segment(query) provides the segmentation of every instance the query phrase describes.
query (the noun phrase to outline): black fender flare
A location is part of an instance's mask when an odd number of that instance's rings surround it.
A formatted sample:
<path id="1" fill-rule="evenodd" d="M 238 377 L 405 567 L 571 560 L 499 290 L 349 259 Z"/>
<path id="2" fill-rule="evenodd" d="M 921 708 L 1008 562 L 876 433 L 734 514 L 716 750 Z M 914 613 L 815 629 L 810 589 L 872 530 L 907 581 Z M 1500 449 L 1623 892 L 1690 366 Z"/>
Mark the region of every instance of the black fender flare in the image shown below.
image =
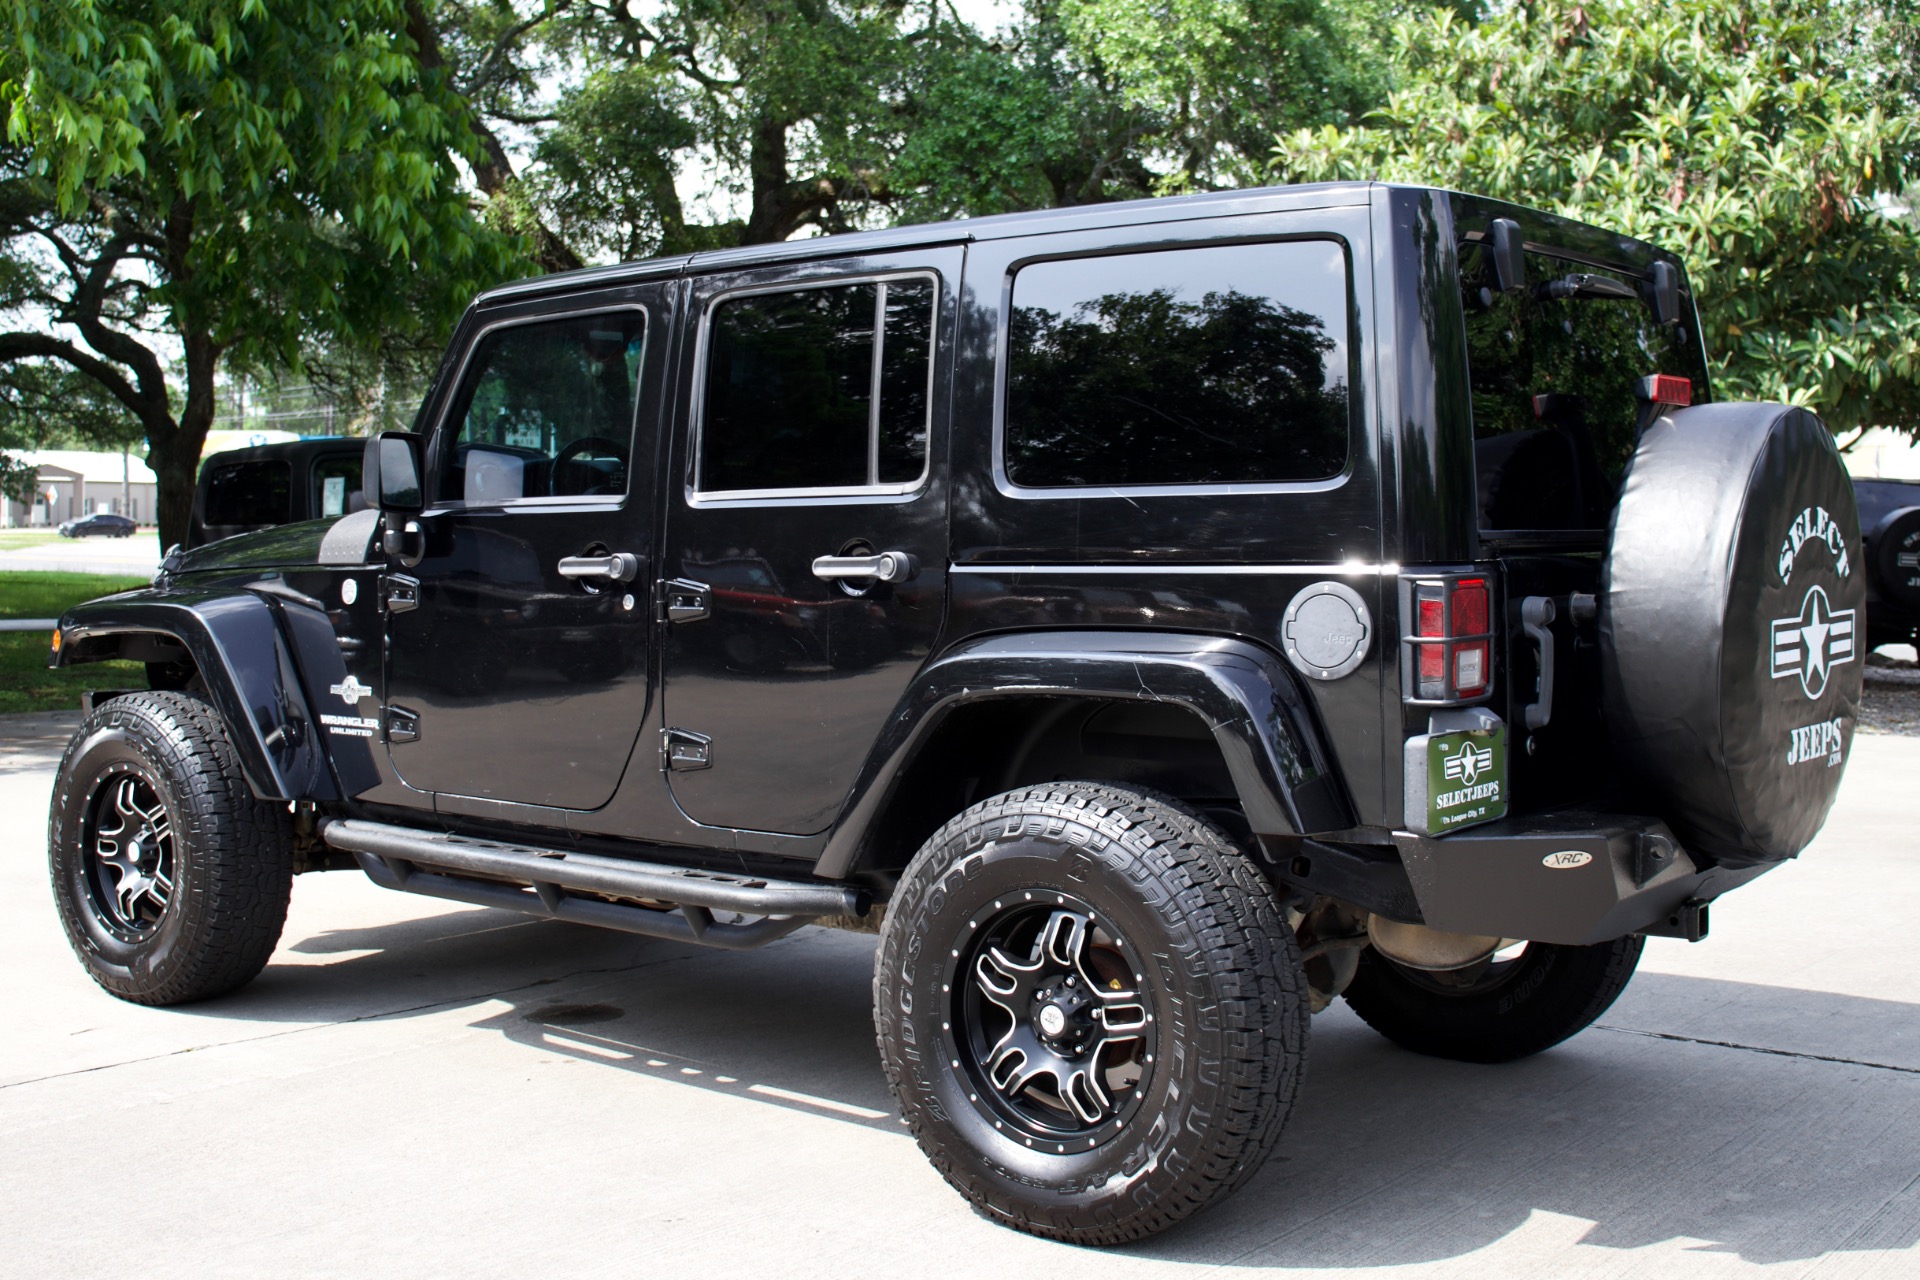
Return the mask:
<path id="1" fill-rule="evenodd" d="M 335 737 L 330 751 L 313 710 L 329 685 L 346 679 L 346 670 L 333 627 L 320 603 L 276 581 L 263 581 L 241 589 L 136 591 L 79 605 L 62 616 L 56 665 L 70 665 L 116 656 L 122 638 L 141 635 L 166 636 L 184 647 L 201 675 L 208 696 L 228 728 L 249 786 L 260 799 L 330 801 L 349 796 L 377 782 L 370 744 Z"/>
<path id="2" fill-rule="evenodd" d="M 838 879 L 854 873 L 866 862 L 868 835 L 886 811 L 900 777 L 947 716 L 960 706 L 988 699 L 1020 697 L 1068 697 L 1165 702 L 1185 707 L 1205 722 L 1221 752 L 1250 826 L 1256 834 L 1310 834 L 1354 827 L 1353 811 L 1312 710 L 1290 671 L 1276 655 L 1248 642 L 1222 637 L 1173 633 L 1089 630 L 1005 634 L 964 642 L 923 667 L 901 700 L 869 755 L 817 865 L 816 875 Z"/>

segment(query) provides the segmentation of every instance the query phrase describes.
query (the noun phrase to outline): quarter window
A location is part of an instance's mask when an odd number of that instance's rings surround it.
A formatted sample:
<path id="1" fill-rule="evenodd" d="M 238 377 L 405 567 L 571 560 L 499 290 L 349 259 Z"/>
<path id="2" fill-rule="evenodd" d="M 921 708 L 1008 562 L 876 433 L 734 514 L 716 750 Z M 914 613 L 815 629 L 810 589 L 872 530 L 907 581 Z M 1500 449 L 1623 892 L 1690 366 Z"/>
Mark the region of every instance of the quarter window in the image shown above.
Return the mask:
<path id="1" fill-rule="evenodd" d="M 1042 262 L 1022 268 L 1014 278 L 1007 364 L 1004 455 L 1008 479 L 1025 487 L 1254 484 L 1328 479 L 1345 469 L 1349 438 L 1347 265 L 1343 249 L 1328 240 L 1184 249 Z"/>
<path id="2" fill-rule="evenodd" d="M 855 489 L 913 485 L 925 471 L 936 285 L 929 279 L 917 277 L 727 298 L 714 307 L 709 324 L 697 489 L 706 492 Z"/>
<path id="3" fill-rule="evenodd" d="M 261 460 L 224 465 L 213 470 L 207 481 L 205 519 L 206 525 L 219 527 L 276 525 L 291 521 L 291 465 L 285 460 Z"/>
<path id="4" fill-rule="evenodd" d="M 453 435 L 445 455 L 442 496 L 474 506 L 545 497 L 606 497 L 626 494 L 646 321 L 639 311 L 622 311 L 504 327 L 485 336 L 475 349 L 464 389 L 451 417 Z"/>

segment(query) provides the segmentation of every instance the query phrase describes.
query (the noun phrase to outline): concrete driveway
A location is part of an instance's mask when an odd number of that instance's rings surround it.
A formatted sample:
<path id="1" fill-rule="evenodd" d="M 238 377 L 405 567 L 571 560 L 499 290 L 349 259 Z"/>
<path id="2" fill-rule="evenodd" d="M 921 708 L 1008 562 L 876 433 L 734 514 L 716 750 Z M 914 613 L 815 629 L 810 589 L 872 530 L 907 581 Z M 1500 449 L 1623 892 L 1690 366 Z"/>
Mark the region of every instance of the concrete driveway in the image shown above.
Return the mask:
<path id="1" fill-rule="evenodd" d="M 1861 737 L 1836 817 L 1808 855 L 1717 905 L 1709 943 L 1652 940 L 1638 978 L 1601 1025 L 1535 1060 L 1496 1069 L 1426 1060 L 1390 1047 L 1340 1006 L 1316 1020 L 1308 1088 L 1275 1158 L 1237 1198 L 1154 1242 L 1099 1254 L 1023 1237 L 975 1218 L 924 1162 L 893 1116 L 867 1021 L 872 940 L 809 929 L 757 954 L 719 954 L 391 894 L 345 872 L 301 879 L 281 949 L 263 978 L 234 998 L 179 1011 L 137 1009 L 97 991 L 67 954 L 45 883 L 44 815 L 66 717 L 14 718 L 0 756 L 0 1273 L 16 1276 L 396 1275 L 1180 1276 L 1245 1274 L 1523 1277 L 1920 1276 L 1920 841 L 1913 827 L 1920 738 Z"/>

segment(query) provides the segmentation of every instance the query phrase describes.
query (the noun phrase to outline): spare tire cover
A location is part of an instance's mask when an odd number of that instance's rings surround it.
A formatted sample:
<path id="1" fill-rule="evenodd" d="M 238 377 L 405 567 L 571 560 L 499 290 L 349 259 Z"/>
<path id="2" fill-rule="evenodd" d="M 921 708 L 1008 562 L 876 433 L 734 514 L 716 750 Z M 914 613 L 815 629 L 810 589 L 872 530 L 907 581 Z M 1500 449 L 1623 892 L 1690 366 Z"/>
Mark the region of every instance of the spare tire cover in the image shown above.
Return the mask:
<path id="1" fill-rule="evenodd" d="M 1882 519 L 1870 538 L 1867 553 L 1871 558 L 1875 581 L 1880 597 L 1891 603 L 1911 609 L 1920 609 L 1920 505 L 1890 512 Z"/>
<path id="2" fill-rule="evenodd" d="M 1817 834 L 1833 802 L 1851 746 L 1863 683 L 1866 572 L 1853 487 L 1825 424 L 1805 410 L 1777 404 L 1725 403 L 1681 409 L 1649 426 L 1632 459 L 1612 522 L 1600 611 L 1605 715 L 1617 763 L 1695 855 L 1729 866 L 1758 865 L 1794 856 Z"/>

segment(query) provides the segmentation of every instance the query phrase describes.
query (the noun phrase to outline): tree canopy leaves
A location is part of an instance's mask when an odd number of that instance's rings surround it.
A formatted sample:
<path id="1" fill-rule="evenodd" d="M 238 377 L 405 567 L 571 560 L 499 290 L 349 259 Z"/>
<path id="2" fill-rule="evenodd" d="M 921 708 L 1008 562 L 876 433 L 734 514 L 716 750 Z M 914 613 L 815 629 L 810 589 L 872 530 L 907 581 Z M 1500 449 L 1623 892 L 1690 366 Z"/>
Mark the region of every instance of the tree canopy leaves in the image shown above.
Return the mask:
<path id="1" fill-rule="evenodd" d="M 160 8 L 130 0 L 23 0 L 11 7 L 12 40 L 3 60 L 7 134 L 0 160 L 0 233 L 11 268 L 0 306 L 19 320 L 38 314 L 51 323 L 0 334 L 0 362 L 53 362 L 88 378 L 142 424 L 160 483 L 162 537 L 183 537 L 194 471 L 212 412 L 215 370 L 296 367 L 321 339 L 356 345 L 436 343 L 475 286 L 515 270 L 515 246 L 479 224 L 456 163 L 474 147 L 464 104 L 419 58 L 399 0 L 182 0 Z"/>
<path id="2" fill-rule="evenodd" d="M 1500 10 L 1476 26 L 1446 9 L 1415 11 L 1394 26 L 1390 73 L 1395 84 L 1382 106 L 1361 124 L 1296 130 L 1279 140 L 1272 173 L 1284 181 L 1363 177 L 1446 185 L 1542 207 L 1678 251 L 1689 267 L 1720 397 L 1784 400 L 1813 407 L 1837 432 L 1875 425 L 1920 432 L 1920 239 L 1905 209 L 1920 133 L 1912 109 L 1911 42 L 1900 11 L 1833 0 L 1541 0 Z"/>

